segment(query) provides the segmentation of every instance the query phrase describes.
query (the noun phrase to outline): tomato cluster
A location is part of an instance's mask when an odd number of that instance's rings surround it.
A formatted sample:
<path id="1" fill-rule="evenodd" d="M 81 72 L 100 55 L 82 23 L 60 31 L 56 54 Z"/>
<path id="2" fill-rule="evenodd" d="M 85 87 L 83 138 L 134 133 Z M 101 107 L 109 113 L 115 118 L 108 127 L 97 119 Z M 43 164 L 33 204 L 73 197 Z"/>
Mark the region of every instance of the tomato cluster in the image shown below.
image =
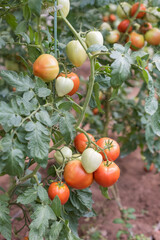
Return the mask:
<path id="1" fill-rule="evenodd" d="M 105 30 L 109 31 L 109 34 L 107 34 L 106 39 L 107 42 L 112 44 L 118 42 L 120 38 L 120 33 L 125 34 L 126 36 L 126 42 L 131 41 L 131 49 L 134 51 L 141 49 L 145 44 L 145 40 L 148 44 L 152 45 L 157 46 L 160 44 L 160 30 L 157 28 L 152 26 L 152 22 L 154 24 L 158 22 L 158 18 L 160 17 L 160 13 L 159 13 L 157 8 L 148 8 L 143 4 L 138 2 L 134 4 L 131 6 L 129 3 L 125 2 L 121 2 L 121 3 L 117 8 L 117 16 L 122 19 L 124 19 L 116 26 L 118 30 L 112 30 L 110 26 L 106 25 L 105 25 L 108 20 L 112 25 L 110 18 L 112 14 L 108 16 L 105 14 L 102 18 L 104 22 L 101 26 L 101 30 Z M 135 19 L 139 19 L 141 20 L 137 23 L 139 24 L 135 24 Z"/>

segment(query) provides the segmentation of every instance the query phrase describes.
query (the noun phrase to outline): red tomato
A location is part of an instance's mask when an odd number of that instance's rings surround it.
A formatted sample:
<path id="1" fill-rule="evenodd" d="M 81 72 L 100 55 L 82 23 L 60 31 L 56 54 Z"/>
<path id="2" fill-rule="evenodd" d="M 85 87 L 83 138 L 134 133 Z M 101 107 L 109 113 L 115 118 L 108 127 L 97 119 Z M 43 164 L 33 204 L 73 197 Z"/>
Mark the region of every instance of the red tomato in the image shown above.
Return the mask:
<path id="1" fill-rule="evenodd" d="M 16 90 L 15 86 L 14 88 L 13 86 L 12 91 L 15 92 Z"/>
<path id="2" fill-rule="evenodd" d="M 151 29 L 152 29 L 152 27 L 151 23 L 147 22 L 143 24 L 142 24 L 139 30 L 140 30 L 141 33 L 144 34 Z"/>
<path id="3" fill-rule="evenodd" d="M 145 163 L 144 166 L 144 171 L 149 172 L 153 170 L 154 166 L 154 164 L 152 162 L 149 169 L 147 169 L 146 165 L 147 167 L 147 163 Z"/>
<path id="4" fill-rule="evenodd" d="M 109 187 L 113 185 L 119 178 L 120 174 L 120 170 L 118 166 L 113 162 L 108 166 L 107 167 L 106 162 L 103 161 L 99 167 L 94 173 L 94 180 L 101 186 L 105 187 Z"/>
<path id="5" fill-rule="evenodd" d="M 84 133 L 81 133 L 77 135 L 74 140 L 74 144 L 77 150 L 81 153 L 85 150 L 88 144 L 88 140 Z M 95 140 L 93 136 L 91 134 L 87 133 L 87 134 L 92 141 L 95 142 Z"/>
<path id="6" fill-rule="evenodd" d="M 49 54 L 41 54 L 36 60 L 33 65 L 33 71 L 34 75 L 40 77 L 43 81 L 48 82 L 49 82 L 55 79 L 57 76 L 59 72 L 59 65 L 55 57 Z"/>
<path id="7" fill-rule="evenodd" d="M 77 189 L 84 189 L 88 187 L 92 184 L 93 180 L 93 173 L 87 173 L 84 169 L 80 160 L 72 160 L 67 163 L 64 170 L 64 178 L 67 184 L 71 187 Z"/>
<path id="8" fill-rule="evenodd" d="M 103 22 L 108 22 L 109 18 L 108 16 L 103 16 L 102 18 Z"/>
<path id="9" fill-rule="evenodd" d="M 116 21 L 116 16 L 114 14 L 110 14 L 109 19 L 109 21 L 113 22 Z"/>
<path id="10" fill-rule="evenodd" d="M 140 6 L 140 10 L 141 10 L 138 14 L 136 18 L 141 18 L 147 13 L 141 11 L 145 11 L 146 9 L 146 8 L 142 3 Z M 134 16 L 137 10 L 140 3 L 138 2 L 136 3 L 132 6 L 131 10 L 130 14 L 131 12 L 131 16 Z"/>
<path id="11" fill-rule="evenodd" d="M 67 94 L 67 95 L 71 96 L 76 93 L 79 87 L 80 81 L 78 75 L 72 72 L 68 74 L 62 73 L 59 74 L 58 77 L 61 76 L 68 78 L 69 78 L 73 81 L 74 85 L 73 89 Z"/>
<path id="12" fill-rule="evenodd" d="M 104 151 L 107 156 L 108 160 L 111 161 L 115 161 L 118 157 L 120 153 L 120 148 L 118 143 L 114 140 L 110 138 L 109 138 L 106 137 L 102 138 L 97 141 L 97 145 L 103 149 L 105 149 L 105 150 Z M 100 152 L 104 160 L 106 160 L 105 157 L 106 156 L 102 153 L 104 152 Z M 111 146 L 110 149 L 106 149 L 105 148 L 105 147 L 109 146 L 107 145 Z"/>
<path id="13" fill-rule="evenodd" d="M 118 26 L 118 31 L 121 32 L 125 33 L 130 23 L 131 22 L 127 19 L 126 19 L 122 21 L 121 22 Z M 132 31 L 132 27 L 131 25 L 128 32 L 131 32 Z"/>
<path id="14" fill-rule="evenodd" d="M 94 108 L 92 111 L 94 115 L 97 115 L 99 111 L 98 108 Z M 101 106 L 102 110 L 104 107 L 102 104 Z"/>
<path id="15" fill-rule="evenodd" d="M 131 32 L 128 38 L 127 37 L 127 42 L 130 41 L 131 41 L 131 46 L 130 48 L 134 51 L 141 49 L 144 45 L 144 39 L 143 35 L 139 34 L 135 32 Z"/>
<path id="16" fill-rule="evenodd" d="M 149 71 L 149 67 L 147 66 L 144 68 Z"/>
<path id="17" fill-rule="evenodd" d="M 51 183 L 51 184 L 48 189 L 48 194 L 50 199 L 53 200 L 57 194 L 57 196 L 58 196 L 60 200 L 62 205 L 63 205 L 68 201 L 70 193 L 68 186 L 65 183 L 61 182 L 62 183 L 58 182 L 55 182 Z"/>

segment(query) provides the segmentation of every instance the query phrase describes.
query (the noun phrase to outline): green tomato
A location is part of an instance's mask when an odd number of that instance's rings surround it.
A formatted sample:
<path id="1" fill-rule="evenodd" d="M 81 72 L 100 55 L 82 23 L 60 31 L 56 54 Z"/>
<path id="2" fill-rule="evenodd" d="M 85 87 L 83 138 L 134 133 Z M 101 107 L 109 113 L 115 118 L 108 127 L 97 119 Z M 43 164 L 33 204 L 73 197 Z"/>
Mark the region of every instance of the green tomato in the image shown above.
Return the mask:
<path id="1" fill-rule="evenodd" d="M 100 27 L 101 32 L 102 31 L 107 30 L 107 31 L 111 31 L 112 29 L 109 23 L 105 22 L 103 22 Z"/>
<path id="2" fill-rule="evenodd" d="M 62 9 L 61 7 L 60 12 L 64 15 L 62 16 L 67 17 L 68 14 L 70 9 L 70 1 L 68 0 L 58 0 L 58 5 L 62 6 Z"/>
<path id="3" fill-rule="evenodd" d="M 61 148 L 60 151 L 56 151 L 54 155 L 55 158 L 57 163 L 61 165 L 63 164 L 63 162 L 71 158 L 72 156 L 72 150 L 69 148 L 65 146 Z"/>
<path id="4" fill-rule="evenodd" d="M 69 78 L 66 78 L 61 76 L 57 78 L 55 84 L 56 91 L 58 96 L 61 97 L 67 94 L 73 89 L 74 85 L 73 81 Z"/>
<path id="5" fill-rule="evenodd" d="M 118 5 L 110 3 L 109 6 L 109 11 L 113 13 L 116 12 L 117 6 Z"/>
<path id="6" fill-rule="evenodd" d="M 93 149 L 91 148 L 87 148 L 87 150 L 86 148 L 82 154 L 82 158 L 81 159 L 82 165 L 86 172 L 88 173 L 92 173 L 97 170 L 100 165 L 101 164 L 103 159 L 101 154 L 97 152 Z"/>
<path id="7" fill-rule="evenodd" d="M 157 18 L 160 18 L 160 12 L 158 11 L 158 7 L 150 7 L 146 10 L 148 11 L 146 14 L 146 20 L 151 23 L 156 23 L 160 20 Z"/>
<path id="8" fill-rule="evenodd" d="M 86 51 L 84 49 L 78 40 L 73 40 L 69 42 L 66 47 L 66 52 L 69 59 L 74 66 L 79 67 L 86 61 L 87 57 Z"/>
<path id="9" fill-rule="evenodd" d="M 81 162 L 81 154 L 73 154 L 72 156 L 72 160 L 80 160 Z"/>
<path id="10" fill-rule="evenodd" d="M 121 2 L 121 5 L 118 5 L 117 9 L 117 13 L 118 17 L 123 18 L 121 19 L 126 18 L 127 18 L 126 13 L 129 17 L 131 6 L 129 3 L 125 2 Z M 123 6 L 123 10 L 122 8 Z"/>
<path id="11" fill-rule="evenodd" d="M 93 46 L 91 45 L 97 44 L 103 46 L 103 36 L 101 32 L 99 31 L 89 31 L 91 32 L 87 33 L 86 38 L 86 43 L 88 47 Z M 97 52 L 91 52 L 94 54 L 99 53 L 99 51 L 95 51 Z"/>

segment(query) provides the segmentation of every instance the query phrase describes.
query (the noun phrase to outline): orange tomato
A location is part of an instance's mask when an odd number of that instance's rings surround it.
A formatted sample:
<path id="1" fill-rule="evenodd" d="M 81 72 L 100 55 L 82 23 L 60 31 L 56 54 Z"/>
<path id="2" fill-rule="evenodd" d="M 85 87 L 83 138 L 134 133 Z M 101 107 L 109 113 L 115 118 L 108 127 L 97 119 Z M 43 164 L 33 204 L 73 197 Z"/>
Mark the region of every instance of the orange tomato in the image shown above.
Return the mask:
<path id="1" fill-rule="evenodd" d="M 77 135 L 74 140 L 74 144 L 77 150 L 81 153 L 85 150 L 88 144 L 88 140 L 84 133 L 81 133 Z M 87 133 L 88 137 L 94 142 L 95 142 L 95 140 L 93 136 L 91 134 Z"/>

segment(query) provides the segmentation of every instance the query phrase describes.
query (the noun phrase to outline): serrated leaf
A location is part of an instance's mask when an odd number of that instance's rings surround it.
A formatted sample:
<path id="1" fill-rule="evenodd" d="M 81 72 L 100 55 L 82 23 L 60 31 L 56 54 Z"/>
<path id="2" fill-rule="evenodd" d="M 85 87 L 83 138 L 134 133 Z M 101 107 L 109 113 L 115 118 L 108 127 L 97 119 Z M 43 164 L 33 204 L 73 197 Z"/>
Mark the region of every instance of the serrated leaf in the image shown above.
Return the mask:
<path id="1" fill-rule="evenodd" d="M 75 119 L 71 113 L 64 111 L 63 112 L 63 116 L 60 117 L 60 121 L 59 125 L 60 131 L 65 140 L 67 144 L 71 142 L 74 138 L 76 133 L 74 126 L 76 122 Z"/>
<path id="2" fill-rule="evenodd" d="M 46 189 L 41 186 L 38 186 L 38 196 L 42 202 L 44 202 L 48 203 L 49 200 L 47 191 L 46 190 Z"/>
<path id="3" fill-rule="evenodd" d="M 156 53 L 153 57 L 153 62 L 155 62 L 155 64 L 158 70 L 160 71 L 160 52 Z"/>
<path id="4" fill-rule="evenodd" d="M 43 87 L 41 88 L 39 88 L 38 91 L 38 96 L 42 98 L 45 98 L 50 95 L 51 91 L 50 89 Z"/>
<path id="5" fill-rule="evenodd" d="M 61 215 L 62 207 L 61 202 L 58 196 L 56 196 L 53 200 L 51 206 L 52 209 L 57 217 L 60 217 Z"/>
<path id="6" fill-rule="evenodd" d="M 154 92 L 150 92 L 148 97 L 146 98 L 145 103 L 145 109 L 146 113 L 147 113 L 152 116 L 157 110 L 158 108 L 158 102 L 156 98 L 155 97 Z"/>
<path id="7" fill-rule="evenodd" d="M 10 150 L 12 145 L 12 136 L 8 134 L 6 134 L 5 137 L 3 137 L 0 141 L 0 151 L 6 152 Z"/>
<path id="8" fill-rule="evenodd" d="M 37 15 L 40 16 L 42 3 L 42 0 L 28 0 L 28 5 L 32 12 L 33 12 Z"/>
<path id="9" fill-rule="evenodd" d="M 8 204 L 5 202 L 0 201 L 0 232 L 3 237 L 7 240 L 11 240 L 11 218 L 9 214 L 10 213 L 9 211 Z"/>
<path id="10" fill-rule="evenodd" d="M 87 52 L 98 52 L 96 51 L 101 52 L 102 51 L 103 52 L 108 51 L 107 47 L 105 46 L 103 46 L 98 44 L 94 44 L 90 46 L 87 50 Z"/>
<path id="11" fill-rule="evenodd" d="M 28 75 L 23 75 L 25 74 L 21 73 L 18 75 L 16 72 L 12 71 L 3 71 L 5 70 L 1 71 L 0 75 L 3 79 L 4 80 L 10 85 L 11 85 L 11 86 L 16 88 L 16 91 L 24 92 L 29 90 L 30 88 L 34 88 L 35 85 L 33 81 Z"/>
<path id="12" fill-rule="evenodd" d="M 57 240 L 59 239 L 59 235 L 63 227 L 63 222 L 59 222 L 55 221 L 52 225 L 50 231 L 50 233 L 49 240 L 54 240 L 52 239 Z"/>
<path id="13" fill-rule="evenodd" d="M 19 149 L 10 149 L 10 151 L 3 154 L 3 156 L 1 158 L 5 164 L 4 168 L 3 166 L 3 171 L 12 176 L 21 176 L 23 173 L 25 164 L 24 163 L 24 156 L 23 152 Z"/>
<path id="14" fill-rule="evenodd" d="M 47 111 L 46 110 L 43 110 L 39 111 L 39 112 L 35 114 L 36 119 L 40 122 L 49 127 L 53 126 L 52 125 L 52 122 L 50 117 Z"/>
<path id="15" fill-rule="evenodd" d="M 100 88 L 100 89 L 104 89 L 107 90 L 110 86 L 111 88 L 110 80 L 111 78 L 109 76 L 97 75 L 96 74 L 95 81 L 96 82 L 99 84 Z"/>
<path id="16" fill-rule="evenodd" d="M 23 205 L 29 204 L 33 202 L 37 199 L 37 193 L 38 195 L 37 189 L 38 191 L 37 187 L 36 185 L 33 189 L 33 187 L 28 189 L 22 194 L 19 196 L 18 195 L 17 202 L 18 203 L 25 204 Z"/>

